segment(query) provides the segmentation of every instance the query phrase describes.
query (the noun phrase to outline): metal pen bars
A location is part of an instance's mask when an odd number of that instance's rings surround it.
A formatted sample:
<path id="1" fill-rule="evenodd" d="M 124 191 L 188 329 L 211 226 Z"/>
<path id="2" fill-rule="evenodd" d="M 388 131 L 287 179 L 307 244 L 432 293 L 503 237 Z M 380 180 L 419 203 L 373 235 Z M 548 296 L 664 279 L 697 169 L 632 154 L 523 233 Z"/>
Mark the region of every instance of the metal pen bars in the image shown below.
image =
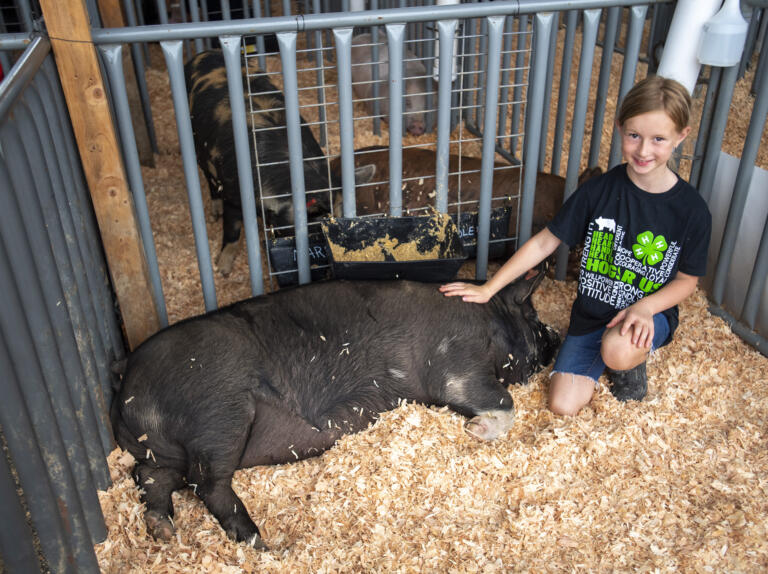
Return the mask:
<path id="1" fill-rule="evenodd" d="M 428 144 L 438 158 L 435 173 L 437 209 L 447 209 L 448 151 L 473 141 L 489 145 L 487 109 L 490 66 L 497 66 L 488 49 L 493 43 L 493 18 L 503 18 L 499 92 L 496 98 L 493 147 L 509 161 L 542 167 L 545 156 L 551 157 L 553 174 L 560 172 L 565 161 L 566 197 L 575 190 L 579 164 L 595 165 L 602 154 L 608 153 L 607 168 L 621 161 L 619 143 L 614 134 L 609 150 L 600 150 L 604 125 L 614 120 L 605 116 L 607 96 L 619 101 L 634 82 L 640 60 L 646 63 L 650 74 L 655 68 L 656 47 L 660 44 L 671 10 L 663 1 L 635 5 L 631 2 L 487 2 L 435 7 L 428 1 L 400 10 L 401 3 L 372 0 L 368 12 L 329 12 L 345 8 L 323 0 L 304 1 L 304 13 L 292 17 L 290 4 L 284 3 L 282 16 L 249 20 L 175 24 L 159 29 L 155 26 L 94 31 L 95 42 L 194 40 L 255 35 L 256 53 L 245 50 L 265 71 L 268 55 L 263 52 L 264 36 L 274 32 L 292 40 L 280 47 L 281 66 L 291 74 L 315 73 L 315 86 L 297 88 L 300 95 L 314 90 L 316 103 L 308 104 L 300 97 L 304 110 L 316 107 L 316 119 L 309 121 L 329 159 L 341 156 L 344 215 L 356 214 L 352 201 L 350 142 L 363 121 L 377 134 L 382 117 L 377 105 L 381 100 L 374 77 L 373 112 L 353 112 L 350 129 L 347 54 L 350 31 L 372 31 L 373 53 L 386 44 L 395 57 L 410 48 L 428 67 L 425 79 L 432 81 L 432 63 L 443 69 L 453 58 L 446 41 L 446 57 L 442 61 L 435 52 L 433 39 L 441 35 L 458 40 L 456 79 L 449 88 L 439 82 L 427 110 L 427 124 L 437 132 L 436 142 Z M 708 199 L 738 69 L 704 69 L 702 77 L 707 89 L 694 150 L 681 158 L 692 163 L 690 181 Z M 408 150 L 398 135 L 399 125 L 390 125 L 390 214 L 402 214 L 402 154 Z M 519 197 L 519 230 L 512 240 L 520 244 L 530 236 L 536 173 L 533 169 L 524 172 Z M 561 26 L 565 37 L 557 102 L 551 102 L 554 64 Z M 486 229 L 481 230 L 478 279 L 485 276 Z M 336 122 L 341 130 L 339 149 L 329 149 L 328 129 Z M 588 79 L 598 75 L 591 117 L 587 118 Z M 297 255 L 302 281 L 308 280 L 308 258 L 300 247 Z M 298 215 L 305 205 L 301 192 L 288 189 Z M 568 70 L 575 68 L 578 76 L 576 94 L 569 94 Z M 267 3 L 251 2 L 250 14 L 267 15 Z M 620 66 L 620 86 L 610 86 L 611 67 Z M 588 119 L 592 127 L 588 152 L 581 149 Z M 306 229 L 301 220 L 295 231 L 297 243 L 304 244 Z M 575 46 L 573 28 L 584 26 L 580 51 Z M 473 203 L 473 209 L 487 204 L 487 174 L 480 200 Z M 251 270 L 253 293 L 261 292 L 260 278 Z M 557 277 L 566 275 L 563 254 L 558 258 Z M 567 159 L 561 153 L 567 129 L 570 141 Z M 396 72 L 392 80 L 399 89 L 407 79 Z M 567 121 L 564 109 L 572 104 L 575 118 Z M 335 69 L 339 78 L 335 85 L 327 79 Z M 597 46 L 602 54 L 599 68 L 594 60 Z M 457 125 L 461 131 L 457 142 L 450 135 Z M 764 12 L 755 10 L 754 30 Z M 390 98 L 390 112 L 403 103 Z M 206 293 L 206 305 L 211 307 L 212 296 Z M 306 33 L 305 49 L 298 38 Z M 314 59 L 308 68 L 301 59 Z M 437 71 L 444 78 L 450 68 Z M 551 106 L 554 125 L 549 128 Z M 580 52 L 578 65 L 571 60 Z M 203 261 L 200 275 L 207 273 Z M 554 143 L 551 156 L 545 152 Z"/>
<path id="2" fill-rule="evenodd" d="M 532 12 L 534 7 L 520 3 L 506 2 L 494 3 L 494 7 L 504 20 L 504 33 L 502 43 L 494 57 L 488 57 L 488 4 L 478 4 L 449 7 L 448 15 L 459 14 L 463 17 L 433 21 L 438 9 L 447 7 L 432 7 L 430 11 L 423 13 L 414 13 L 415 7 L 408 9 L 406 18 L 415 25 L 415 38 L 406 39 L 406 33 L 413 29 L 395 21 L 405 16 L 397 9 L 381 10 L 377 12 L 345 13 L 334 19 L 334 24 L 341 20 L 343 26 L 328 26 L 328 14 L 316 12 L 322 8 L 319 1 L 311 3 L 314 13 L 292 21 L 288 16 L 273 18 L 272 29 L 284 38 L 298 33 L 286 30 L 290 28 L 306 30 L 309 49 L 299 50 L 295 39 L 280 48 L 280 60 L 290 79 L 294 73 L 309 71 L 307 67 L 297 65 L 297 59 L 300 52 L 316 59 L 313 70 L 317 79 L 314 89 L 317 94 L 319 117 L 317 122 L 320 141 L 326 146 L 328 125 L 335 120 L 329 120 L 328 107 L 339 106 L 339 121 L 345 124 L 341 129 L 341 149 L 326 151 L 329 159 L 335 155 L 342 155 L 342 195 L 345 215 L 353 214 L 355 210 L 351 202 L 352 191 L 350 150 L 355 124 L 364 117 L 353 117 L 350 131 L 347 77 L 346 53 L 349 37 L 348 30 L 369 28 L 374 35 L 374 50 L 385 42 L 391 51 L 390 58 L 402 60 L 400 56 L 407 45 L 414 50 L 431 71 L 434 56 L 431 51 L 436 28 L 442 33 L 458 38 L 461 47 L 456 60 L 460 69 L 455 71 L 459 77 L 453 86 L 444 82 L 438 84 L 437 99 L 443 103 L 435 109 L 430 105 L 427 110 L 428 125 L 433 125 L 435 116 L 448 113 L 449 123 L 445 123 L 438 118 L 436 154 L 438 161 L 435 175 L 437 190 L 435 203 L 438 209 L 445 210 L 447 205 L 445 192 L 447 188 L 447 155 L 451 143 L 448 134 L 458 123 L 464 129 L 463 119 L 469 132 L 477 135 L 478 139 L 459 137 L 459 147 L 462 142 L 481 141 L 500 152 L 510 161 L 519 163 L 521 158 L 516 154 L 518 142 L 523 140 L 518 125 L 523 116 L 529 119 L 523 107 L 534 90 L 529 87 L 527 99 L 523 94 L 525 89 L 524 77 L 530 68 L 525 62 L 529 50 L 526 46 L 533 28 L 529 32 L 527 14 L 519 14 L 514 18 L 514 12 Z M 207 310 L 215 307 L 215 296 L 210 265 L 210 254 L 202 253 L 207 250 L 204 234 L 202 212 L 197 210 L 199 181 L 191 173 L 194 169 L 186 167 L 187 160 L 185 155 L 185 172 L 190 174 L 188 187 L 199 255 L 199 264 Z M 177 37 L 210 39 L 214 31 L 221 37 L 229 37 L 231 42 L 240 36 L 239 31 L 256 33 L 256 44 L 260 46 L 263 42 L 263 33 L 267 31 L 258 21 L 228 21 L 224 22 L 209 22 L 206 27 L 189 24 L 183 24 L 170 26 L 182 33 Z M 389 154 L 390 214 L 399 216 L 402 212 L 402 143 L 400 122 L 391 122 L 390 127 Z M 306 204 L 295 188 L 292 192 L 294 211 L 300 219 L 296 224 L 297 262 L 301 282 L 309 279 L 309 258 L 302 246 L 306 244 L 307 231 L 301 220 Z M 529 176 L 523 183 L 523 190 L 507 190 L 508 195 L 521 197 L 520 233 L 516 239 L 518 243 L 527 239 L 526 193 L 532 194 L 536 179 Z M 257 294 L 263 292 L 261 275 L 254 264 L 257 249 L 246 219 L 246 235 L 251 265 L 252 293 Z M 487 108 L 487 85 L 492 76 L 486 68 L 491 65 L 502 74 L 501 92 L 493 98 L 496 103 L 493 108 Z M 625 76 L 633 75 L 637 55 L 634 47 L 639 34 L 633 31 L 624 61 L 629 63 Z M 484 259 L 487 255 L 486 238 L 482 229 L 480 237 L 480 259 L 478 267 L 478 278 L 485 277 L 485 265 Z M 391 81 L 393 94 L 401 93 L 404 80 L 400 67 L 393 66 Z M 645 18 L 645 7 L 632 8 L 631 30 L 640 30 Z M 482 112 L 486 109 L 497 109 L 494 120 L 494 133 L 498 136 L 492 141 L 485 132 L 489 124 Z M 338 86 L 329 85 L 324 79 L 331 66 L 325 62 L 335 59 L 338 76 Z M 402 99 L 392 97 L 390 101 L 390 117 L 402 117 Z M 170 68 L 171 84 L 175 92 L 180 89 L 181 74 L 174 71 L 181 63 L 174 63 Z M 381 116 L 376 109 L 380 99 L 373 91 L 373 113 L 367 116 L 374 120 L 374 134 Z M 334 49 L 323 47 L 320 30 L 332 31 Z M 113 36 L 119 31 L 111 30 L 94 30 L 94 38 L 97 43 L 102 41 L 102 37 Z M 153 26 L 137 29 L 133 39 L 143 41 L 153 39 L 146 34 Z M 260 69 L 265 69 L 265 54 L 260 49 L 257 55 Z M 120 29 L 119 41 L 130 39 L 130 29 Z M 337 102 L 328 101 L 329 88 L 337 88 Z M 488 189 L 492 184 L 490 180 L 483 183 L 482 198 L 487 197 Z M 540 125 L 544 124 L 548 115 L 546 107 L 542 107 Z M 556 136 L 562 133 L 565 128 L 562 121 L 558 121 Z M 237 134 L 243 131 L 235 117 L 233 128 Z M 174 95 L 174 105 L 183 106 L 180 95 Z M 169 43 L 166 39 L 163 43 L 165 55 L 169 57 Z M 536 88 L 545 100 L 549 90 Z M 381 31 L 379 26 L 369 26 L 374 22 L 386 22 Z M 528 129 L 529 137 L 537 137 L 536 130 Z M 538 137 L 539 146 L 543 148 L 546 138 Z M 575 177 L 566 191 L 571 192 L 575 186 Z M 253 5 L 254 14 L 261 9 L 256 1 Z M 606 93 L 598 95 L 598 102 L 604 101 Z M 181 138 L 183 148 L 192 147 Z M 432 81 L 432 74 L 428 72 L 425 79 Z M 541 52 L 553 44 L 551 39 L 547 46 L 542 47 Z M 547 60 L 548 66 L 552 59 L 547 50 Z M 579 92 L 578 97 L 586 98 L 588 94 Z M 181 60 L 181 50 L 173 59 Z M 502 64 L 498 65 L 498 54 L 501 54 Z M 246 208 L 251 201 L 243 198 Z M 150 268 L 155 265 L 150 254 Z M 201 17 L 192 13 L 193 21 Z M 511 100 L 507 99 L 510 91 L 514 94 Z M 602 5 L 606 2 L 594 2 L 589 4 Z M 296 160 L 300 166 L 301 156 L 297 155 Z M 240 181 L 246 181 L 241 170 Z M 141 223 L 141 229 L 148 227 L 147 223 Z M 482 122 L 483 129 L 477 127 L 477 122 Z M 568 13 L 575 15 L 580 11 L 574 10 Z M 510 75 L 514 75 L 514 81 L 509 81 Z M 180 134 L 186 128 L 179 126 Z M 385 18 L 378 17 L 378 14 L 386 14 Z M 516 19 L 517 29 L 512 31 Z M 157 276 L 156 271 L 152 271 L 153 278 Z M 247 43 L 244 47 L 247 55 L 248 49 Z M 613 7 L 614 13 L 621 9 Z M 374 82 L 374 89 L 378 88 L 378 84 Z M 184 122 L 182 113 L 179 121 Z M 445 23 L 452 23 L 446 29 Z M 375 41 L 377 35 L 382 41 Z M 478 205 L 484 205 L 485 198 Z M 431 7 L 425 4 L 422 9 Z M 373 66 L 375 74 L 378 67 Z M 593 131 L 593 149 L 595 135 Z M 541 149 L 538 156 L 543 156 Z M 289 117 L 289 134 L 291 128 Z"/>

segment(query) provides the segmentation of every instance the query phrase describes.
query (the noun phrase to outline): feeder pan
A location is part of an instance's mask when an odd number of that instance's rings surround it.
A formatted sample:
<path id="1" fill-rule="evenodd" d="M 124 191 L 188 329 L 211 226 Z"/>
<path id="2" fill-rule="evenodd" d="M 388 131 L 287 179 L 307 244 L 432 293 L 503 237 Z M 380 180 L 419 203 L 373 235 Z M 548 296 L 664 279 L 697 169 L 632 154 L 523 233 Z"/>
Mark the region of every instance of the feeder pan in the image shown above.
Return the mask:
<path id="1" fill-rule="evenodd" d="M 405 279 L 429 282 L 441 282 L 453 279 L 466 258 L 457 228 L 450 216 L 435 212 L 431 215 L 419 216 L 356 218 L 332 218 L 322 221 L 321 226 L 328 245 L 327 251 L 334 277 L 348 279 Z"/>

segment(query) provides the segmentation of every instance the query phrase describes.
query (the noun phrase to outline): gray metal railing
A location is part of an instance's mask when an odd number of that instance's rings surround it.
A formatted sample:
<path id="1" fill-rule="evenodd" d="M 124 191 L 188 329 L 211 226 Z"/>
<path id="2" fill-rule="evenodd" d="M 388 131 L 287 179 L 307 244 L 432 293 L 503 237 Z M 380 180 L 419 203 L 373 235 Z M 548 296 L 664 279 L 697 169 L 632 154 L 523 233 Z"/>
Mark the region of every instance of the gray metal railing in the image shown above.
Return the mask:
<path id="1" fill-rule="evenodd" d="M 765 222 L 752 269 L 748 277 L 739 277 L 749 285 L 742 301 L 734 308 L 726 309 L 725 298 L 729 280 L 733 280 L 729 274 L 729 269 L 735 253 L 744 215 L 758 151 L 768 115 L 768 76 L 763 75 L 756 90 L 756 96 L 731 197 L 725 226 L 716 261 L 716 268 L 710 271 L 712 282 L 710 295 L 713 303 L 710 310 L 726 319 L 731 325 L 734 331 L 764 354 L 768 356 L 768 341 L 762 333 L 755 332 L 759 325 L 768 328 L 767 312 L 762 304 L 766 299 L 766 279 L 768 275 L 768 216 Z M 739 67 L 735 65 L 723 75 L 722 82 L 727 83 L 725 93 L 732 92 L 731 80 Z M 768 50 L 768 35 L 763 41 L 762 54 Z M 715 150 L 707 153 L 712 157 L 711 161 L 716 162 Z M 706 182 L 707 193 L 712 194 L 711 183 Z"/>
<path id="2" fill-rule="evenodd" d="M 439 84 L 434 104 L 427 109 L 430 124 L 438 131 L 433 145 L 436 156 L 436 208 L 447 210 L 448 155 L 451 143 L 450 132 L 460 122 L 482 143 L 485 157 L 480 198 L 470 207 L 481 208 L 476 277 L 486 277 L 489 246 L 487 208 L 492 181 L 489 146 L 512 162 L 543 167 L 548 138 L 553 142 L 551 172 L 557 174 L 565 160 L 565 198 L 574 191 L 581 165 L 596 165 L 601 154 L 603 125 L 614 122 L 605 112 L 611 80 L 611 64 L 621 57 L 621 78 L 617 96 L 619 100 L 634 83 L 639 61 L 647 62 L 651 71 L 672 11 L 661 2 L 642 3 L 607 1 L 561 2 L 489 2 L 434 7 L 431 2 L 400 9 L 397 3 L 373 2 L 372 6 L 388 7 L 364 12 L 328 13 L 329 3 L 304 2 L 304 13 L 292 15 L 287 2 L 280 17 L 200 22 L 201 14 L 192 13 L 192 22 L 169 25 L 93 30 L 94 42 L 105 45 L 126 42 L 159 42 L 234 39 L 255 35 L 261 52 L 265 34 L 277 34 L 283 38 L 280 54 L 284 76 L 291 78 L 299 69 L 296 35 L 306 33 L 309 57 L 315 56 L 318 95 L 326 93 L 322 76 L 332 60 L 338 72 L 339 103 L 319 100 L 320 124 L 326 127 L 325 110 L 330 105 L 340 105 L 342 183 L 345 214 L 355 214 L 350 169 L 354 152 L 350 140 L 348 56 L 349 30 L 373 31 L 375 48 L 386 43 L 395 58 L 408 47 L 417 52 L 431 71 L 434 54 L 424 48 L 423 38 L 432 39 L 435 31 L 460 41 L 458 79 L 451 85 Z M 696 146 L 683 160 L 691 162 L 690 180 L 708 199 L 736 78 L 741 65 L 724 71 L 703 69 L 702 79 L 708 85 Z M 401 180 L 403 148 L 399 125 L 390 125 L 389 155 L 390 215 L 402 214 Z M 519 194 L 517 235 L 511 239 L 518 245 L 530 237 L 537 171 L 525 169 Z M 310 261 L 305 251 L 310 223 L 300 219 L 294 229 L 300 282 L 308 282 Z M 565 26 L 565 44 L 559 66 L 561 78 L 557 101 L 550 103 L 558 27 Z M 215 307 L 211 267 L 201 263 L 201 275 L 207 308 Z M 254 270 L 255 250 L 250 247 L 252 293 L 263 293 L 262 275 Z M 607 168 L 621 161 L 619 143 L 612 131 Z M 501 46 L 491 42 L 494 18 L 504 18 Z M 599 73 L 593 111 L 587 109 L 589 79 Z M 579 63 L 572 62 L 576 27 L 581 28 L 582 48 Z M 293 191 L 295 213 L 305 213 L 303 189 Z M 557 277 L 564 279 L 567 249 L 558 253 Z M 501 58 L 501 84 L 490 88 L 498 94 L 488 94 L 488 84 L 499 71 L 498 54 Z M 379 130 L 378 96 L 374 93 L 373 132 Z M 575 95 L 568 91 L 570 73 L 579 75 Z M 583 140 L 587 121 L 591 121 L 591 140 L 586 151 Z M 566 159 L 561 156 L 565 132 L 571 134 Z M 390 98 L 390 111 L 397 115 L 402 100 Z M 391 79 L 397 89 L 404 81 L 396 68 Z M 267 13 L 261 2 L 253 2 L 253 14 Z M 301 166 L 302 156 L 295 148 L 291 162 Z M 576 117 L 566 122 L 565 109 L 571 105 Z M 183 93 L 182 81 L 171 78 L 174 89 Z M 239 166 L 241 180 L 247 179 L 249 166 Z M 535 46 L 523 48 L 529 34 L 533 34 Z M 519 117 L 525 117 L 525 131 L 516 128 Z M 596 47 L 602 48 L 599 67 L 595 62 Z M 499 114 L 487 114 L 489 100 Z M 550 105 L 554 106 L 554 122 L 550 129 Z M 236 133 L 245 129 L 237 119 L 234 126 Z M 203 221 L 194 228 L 204 237 Z M 326 145 L 326 129 L 320 130 L 322 144 Z M 760 292 L 758 272 L 753 292 Z M 764 12 L 754 9 L 755 23 Z M 264 69 L 264 52 L 256 56 Z M 512 36 L 513 22 L 517 23 L 517 36 Z M 514 66 L 512 47 L 518 43 Z M 364 119 L 352 116 L 352 126 Z M 441 78 L 450 72 L 447 67 L 440 72 Z M 194 184 L 190 198 L 199 193 Z M 747 139 L 759 142 L 759 134 Z M 528 72 L 528 85 L 521 79 Z M 192 148 L 191 140 L 181 146 Z M 492 125 L 494 138 L 487 133 Z M 450 64 L 445 58 L 440 67 Z"/>
<path id="3" fill-rule="evenodd" d="M 247 20 L 228 20 L 204 23 L 192 22 L 169 25 L 93 30 L 94 43 L 104 46 L 128 42 L 161 42 L 166 52 L 170 42 L 256 35 L 275 34 L 284 39 L 295 38 L 297 34 L 317 31 L 379 28 L 383 25 L 393 59 L 403 52 L 405 37 L 401 22 L 431 25 L 454 21 L 471 22 L 473 32 L 465 36 L 463 49 L 465 66 L 463 81 L 468 77 L 475 86 L 459 106 L 453 105 L 463 88 L 443 82 L 438 89 L 438 98 L 450 96 L 451 108 L 463 116 L 479 119 L 487 103 L 485 89 L 478 73 L 489 79 L 487 65 L 498 66 L 497 57 L 488 57 L 486 35 L 477 38 L 476 30 L 487 30 L 489 18 L 512 18 L 531 15 L 541 11 L 573 7 L 571 3 L 546 2 L 495 2 L 442 6 L 416 6 L 405 9 L 398 8 L 352 13 L 318 13 Z M 398 121 L 390 124 L 390 213 L 396 215 L 401 212 L 402 198 L 400 187 L 402 147 Z M 451 124 L 437 123 L 438 136 L 436 186 L 438 192 L 435 201 L 439 209 L 445 206 L 448 174 L 445 168 L 449 151 L 446 135 L 458 118 L 451 113 Z M 516 241 L 523 242 L 530 234 L 529 209 L 535 189 L 535 172 L 526 176 L 521 190 L 510 192 L 520 196 L 521 224 Z M 186 163 L 193 160 L 185 153 L 185 173 L 189 174 L 190 195 L 196 243 L 207 251 L 203 220 L 196 208 L 199 182 L 195 183 L 194 168 Z M 301 282 L 309 281 L 310 260 L 303 246 L 308 245 L 308 227 L 301 219 L 296 226 L 297 264 Z M 214 270 L 204 261 L 210 256 L 200 252 L 201 279 L 207 308 L 216 307 L 212 276 Z M 485 277 L 487 271 L 488 243 L 487 230 L 481 218 L 477 269 L 479 278 Z M 280 51 L 284 78 L 291 78 L 298 68 L 297 54 L 283 47 Z M 532 97 L 546 99 L 546 87 L 529 88 L 528 97 L 515 100 L 511 115 L 519 114 L 524 101 L 532 101 Z M 493 140 L 491 150 L 509 148 L 520 135 L 503 133 Z M 631 2 L 590 1 L 579 3 L 579 7 L 597 10 L 602 7 L 631 6 Z M 172 70 L 171 82 L 175 102 L 186 96 L 182 82 Z M 303 190 L 293 196 L 294 213 L 301 217 L 306 205 Z M 261 274 L 251 269 L 252 293 L 263 293 Z M 353 163 L 349 144 L 343 144 L 340 153 L 342 167 Z M 399 67 L 393 67 L 391 80 L 396 94 L 403 81 Z M 480 206 L 487 202 L 492 181 L 487 177 L 482 184 Z M 401 98 L 390 98 L 390 113 L 399 116 Z M 630 64 L 627 76 L 634 72 L 636 49 L 624 58 Z M 336 50 L 344 50 L 345 35 L 335 34 Z M 643 23 L 645 11 L 633 15 L 634 30 Z M 294 145 L 292 164 L 301 166 L 302 156 Z M 192 149 L 192 139 L 182 135 L 182 149 Z M 119 78 L 110 76 L 112 89 L 122 89 Z M 155 276 L 157 265 L 150 252 L 147 260 Z M 537 138 L 537 130 L 527 129 L 528 138 Z M 233 128 L 237 134 L 244 128 L 235 121 Z M 524 73 L 524 66 L 514 70 L 518 78 Z M 339 75 L 340 81 L 347 82 L 344 68 Z M 348 87 L 339 83 L 337 87 L 342 95 Z M 184 122 L 184 113 L 177 110 L 179 121 Z M 283 43 L 285 47 L 295 45 L 294 39 Z M 524 89 L 521 83 L 509 87 Z M 343 119 L 346 103 L 340 112 Z M 249 176 L 241 172 L 240 178 Z"/>

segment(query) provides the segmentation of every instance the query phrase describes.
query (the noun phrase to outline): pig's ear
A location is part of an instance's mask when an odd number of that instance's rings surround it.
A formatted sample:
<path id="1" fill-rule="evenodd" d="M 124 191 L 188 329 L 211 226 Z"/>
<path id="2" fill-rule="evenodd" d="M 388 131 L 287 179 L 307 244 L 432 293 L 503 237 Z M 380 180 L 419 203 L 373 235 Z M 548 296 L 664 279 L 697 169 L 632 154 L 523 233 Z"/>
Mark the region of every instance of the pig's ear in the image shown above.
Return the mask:
<path id="1" fill-rule="evenodd" d="M 513 299 L 516 304 L 521 304 L 528 300 L 532 294 L 541 282 L 544 276 L 547 266 L 545 262 L 528 271 L 524 276 L 520 278 L 512 285 L 513 291 Z"/>
<path id="2" fill-rule="evenodd" d="M 355 168 L 355 184 L 360 185 L 368 183 L 372 180 L 375 174 L 376 170 L 375 164 L 370 164 L 362 166 Z"/>

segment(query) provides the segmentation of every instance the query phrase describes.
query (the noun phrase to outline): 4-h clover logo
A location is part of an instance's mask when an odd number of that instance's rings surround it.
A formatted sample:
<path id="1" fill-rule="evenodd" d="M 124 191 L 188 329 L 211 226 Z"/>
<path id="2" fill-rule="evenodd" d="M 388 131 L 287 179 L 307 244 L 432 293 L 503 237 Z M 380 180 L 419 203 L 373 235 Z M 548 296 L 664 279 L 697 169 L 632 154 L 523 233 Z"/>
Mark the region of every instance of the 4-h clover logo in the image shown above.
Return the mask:
<path id="1" fill-rule="evenodd" d="M 634 256 L 644 264 L 654 265 L 661 261 L 663 257 L 663 252 L 668 248 L 668 244 L 663 236 L 654 237 L 653 233 L 649 231 L 645 231 L 637 236 L 637 242 L 633 246 L 633 250 Z"/>

